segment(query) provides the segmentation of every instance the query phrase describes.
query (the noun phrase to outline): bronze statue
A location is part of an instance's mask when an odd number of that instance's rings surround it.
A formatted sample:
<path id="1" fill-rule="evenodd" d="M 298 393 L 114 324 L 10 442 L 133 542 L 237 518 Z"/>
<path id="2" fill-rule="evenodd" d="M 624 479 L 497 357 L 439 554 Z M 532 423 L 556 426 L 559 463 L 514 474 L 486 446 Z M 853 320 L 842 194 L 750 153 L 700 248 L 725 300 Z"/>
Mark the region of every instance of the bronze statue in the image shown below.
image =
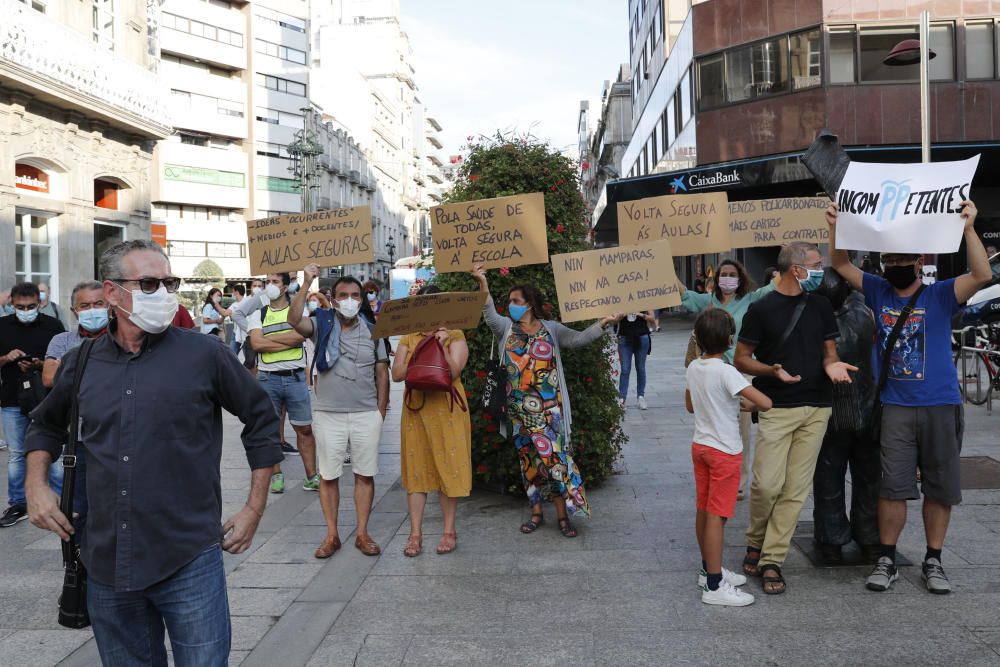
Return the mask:
<path id="1" fill-rule="evenodd" d="M 832 565 L 842 561 L 842 547 L 854 540 L 867 556 L 880 544 L 877 517 L 878 493 L 880 478 L 879 444 L 870 437 L 870 425 L 876 393 L 872 362 L 875 320 L 861 293 L 855 290 L 831 268 L 826 268 L 822 286 L 816 291 L 829 299 L 835 311 L 840 332 L 837 348 L 840 359 L 858 367 L 860 371 L 851 374 L 853 383 L 833 385 L 833 410 L 814 474 L 814 505 L 815 541 L 820 556 Z M 851 474 L 851 498 L 849 519 L 846 507 L 845 477 L 849 466 Z"/>

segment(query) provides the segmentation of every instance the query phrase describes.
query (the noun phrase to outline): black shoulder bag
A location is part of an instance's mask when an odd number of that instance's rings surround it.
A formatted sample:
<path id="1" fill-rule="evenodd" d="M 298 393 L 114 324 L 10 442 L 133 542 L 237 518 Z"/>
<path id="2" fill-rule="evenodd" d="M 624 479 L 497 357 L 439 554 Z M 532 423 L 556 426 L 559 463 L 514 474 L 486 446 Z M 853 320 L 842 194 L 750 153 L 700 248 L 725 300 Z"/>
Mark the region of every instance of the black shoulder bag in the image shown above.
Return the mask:
<path id="1" fill-rule="evenodd" d="M 893 328 L 888 337 L 884 349 L 879 378 L 875 395 L 875 401 L 871 417 L 870 435 L 872 442 L 879 444 L 880 440 L 883 405 L 881 398 L 881 394 L 887 383 L 891 354 L 905 324 L 913 310 L 918 298 L 926 286 L 921 284 L 901 312 L 895 323 Z"/>
<path id="2" fill-rule="evenodd" d="M 72 536 L 71 540 L 61 542 L 64 565 L 64 579 L 63 588 L 58 603 L 58 623 L 65 627 L 79 629 L 89 626 L 90 622 L 87 606 L 87 576 L 86 571 L 80 559 L 80 547 Z M 81 346 L 73 379 L 67 439 L 63 456 L 64 478 L 60 500 L 60 511 L 72 521 L 77 457 L 76 450 L 80 426 L 79 419 L 79 393 L 82 377 L 95 339 L 86 339 Z"/>
<path id="3" fill-rule="evenodd" d="M 807 304 L 808 296 L 808 292 L 803 292 L 794 309 L 789 321 L 778 342 L 776 349 L 781 349 L 786 343 L 799 322 Z M 759 414 L 755 409 L 751 414 L 751 422 L 755 424 L 759 422 Z"/>

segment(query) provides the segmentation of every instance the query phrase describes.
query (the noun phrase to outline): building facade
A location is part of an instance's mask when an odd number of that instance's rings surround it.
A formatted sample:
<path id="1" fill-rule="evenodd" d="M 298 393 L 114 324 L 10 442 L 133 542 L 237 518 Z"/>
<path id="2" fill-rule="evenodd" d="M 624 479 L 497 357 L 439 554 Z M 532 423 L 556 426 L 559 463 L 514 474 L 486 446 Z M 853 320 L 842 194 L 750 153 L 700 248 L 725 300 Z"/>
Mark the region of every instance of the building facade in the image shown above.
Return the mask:
<path id="1" fill-rule="evenodd" d="M 632 134 L 631 72 L 628 64 L 621 64 L 615 81 L 605 80 L 603 88 L 600 106 L 593 131 L 589 132 L 585 143 L 581 131 L 580 160 L 580 179 L 581 191 L 590 208 L 592 215 L 592 225 L 596 223 L 606 204 L 606 185 L 609 180 L 622 178 L 622 162 Z"/>
<path id="2" fill-rule="evenodd" d="M 388 271 L 396 259 L 415 255 L 430 244 L 428 208 L 439 200 L 445 180 L 441 170 L 439 123 L 428 113 L 420 99 L 408 36 L 401 26 L 398 0 L 329 0 L 314 3 L 313 16 L 314 28 L 313 77 L 325 84 L 314 91 L 313 100 L 342 127 L 348 128 L 367 153 L 377 186 L 373 207 L 373 216 L 376 263 L 364 277 L 387 282 Z"/>
<path id="3" fill-rule="evenodd" d="M 853 160 L 877 162 L 914 162 L 920 160 L 919 68 L 885 66 L 882 61 L 897 42 L 918 37 L 917 20 L 922 9 L 931 11 L 930 47 L 937 55 L 930 61 L 932 162 L 982 155 L 972 192 L 980 210 L 976 228 L 986 240 L 1000 233 L 1000 141 L 1000 81 L 998 77 L 998 22 L 988 2 L 947 3 L 815 0 L 707 0 L 691 6 L 672 46 L 668 34 L 662 37 L 670 53 L 655 84 L 633 85 L 633 99 L 641 110 L 624 163 L 630 178 L 608 185 L 608 204 L 597 226 L 597 236 L 611 242 L 617 237 L 617 218 L 610 203 L 675 192 L 681 183 L 686 191 L 726 190 L 731 200 L 817 194 L 819 187 L 801 162 L 802 154 L 823 127 L 832 129 Z M 691 83 L 680 87 L 681 101 L 687 93 L 694 123 L 681 123 L 678 136 L 651 121 L 659 104 L 649 108 L 644 86 L 651 86 L 651 98 L 666 76 L 667 90 L 678 73 Z M 754 275 L 773 261 L 779 248 L 736 251 Z M 939 277 L 965 271 L 963 253 L 938 258 Z M 689 278 L 717 263 L 719 256 L 687 258 L 683 273 Z M 645 17 L 666 11 L 669 2 L 633 0 L 629 7 Z"/>
<path id="4" fill-rule="evenodd" d="M 151 169 L 154 142 L 169 135 L 169 119 L 157 72 L 157 13 L 142 0 L 69 2 L 0 0 L 3 17 L 0 27 L 0 288 L 25 280 L 48 283 L 55 300 L 67 305 L 75 283 L 96 277 L 96 258 L 109 246 L 124 239 L 149 238 L 155 234 L 150 219 Z"/>

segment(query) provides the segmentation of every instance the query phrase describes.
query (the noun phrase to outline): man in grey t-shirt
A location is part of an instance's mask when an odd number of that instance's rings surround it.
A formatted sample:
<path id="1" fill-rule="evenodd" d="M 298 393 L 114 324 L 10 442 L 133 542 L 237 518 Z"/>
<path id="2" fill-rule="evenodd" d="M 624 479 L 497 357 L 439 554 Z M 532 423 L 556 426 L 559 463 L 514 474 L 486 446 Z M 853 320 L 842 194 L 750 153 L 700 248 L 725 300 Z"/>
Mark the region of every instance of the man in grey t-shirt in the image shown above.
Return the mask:
<path id="1" fill-rule="evenodd" d="M 304 283 L 290 305 L 288 322 L 300 335 L 312 339 L 316 347 L 317 368 L 321 369 L 314 384 L 313 423 L 319 472 L 321 500 L 328 533 L 314 555 L 318 558 L 329 558 L 341 547 L 337 525 L 339 502 L 339 482 L 349 445 L 355 481 L 354 496 L 357 518 L 355 546 L 365 555 L 376 556 L 381 550 L 366 531 L 374 496 L 374 478 L 378 468 L 378 447 L 389 398 L 388 356 L 382 342 L 372 338 L 368 323 L 359 316 L 363 291 L 361 283 L 353 277 L 341 277 L 333 286 L 335 314 L 326 337 L 317 316 L 307 317 L 303 315 L 309 288 L 319 273 L 318 265 L 311 264 L 304 268 Z"/>

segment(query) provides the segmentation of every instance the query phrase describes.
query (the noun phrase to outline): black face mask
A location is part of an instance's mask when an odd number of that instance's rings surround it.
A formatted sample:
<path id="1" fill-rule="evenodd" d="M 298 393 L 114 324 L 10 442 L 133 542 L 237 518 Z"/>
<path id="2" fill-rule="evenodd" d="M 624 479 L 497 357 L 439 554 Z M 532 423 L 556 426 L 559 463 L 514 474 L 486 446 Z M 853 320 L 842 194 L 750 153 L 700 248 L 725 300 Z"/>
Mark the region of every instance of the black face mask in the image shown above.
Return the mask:
<path id="1" fill-rule="evenodd" d="M 915 264 L 898 266 L 886 266 L 883 273 L 884 277 L 895 289 L 902 290 L 912 285 L 916 278 Z"/>

